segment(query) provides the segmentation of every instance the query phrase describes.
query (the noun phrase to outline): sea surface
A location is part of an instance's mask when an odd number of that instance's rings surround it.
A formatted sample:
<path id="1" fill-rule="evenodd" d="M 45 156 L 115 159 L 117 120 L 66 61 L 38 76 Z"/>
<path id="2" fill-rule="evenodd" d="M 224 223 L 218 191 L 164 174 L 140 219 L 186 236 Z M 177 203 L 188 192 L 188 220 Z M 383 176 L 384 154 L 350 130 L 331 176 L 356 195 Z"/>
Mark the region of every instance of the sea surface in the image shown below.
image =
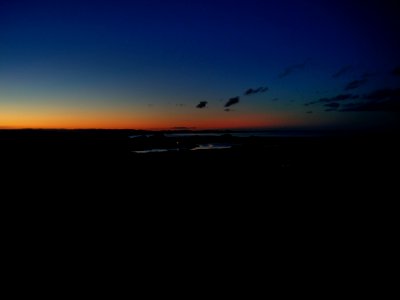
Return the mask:
<path id="1" fill-rule="evenodd" d="M 229 144 L 213 143 L 208 143 L 206 144 L 201 144 L 189 150 L 191 151 L 210 150 L 221 149 L 229 149 L 234 145 Z M 132 151 L 135 153 L 140 154 L 155 153 L 159 153 L 173 151 L 180 151 L 180 149 L 176 148 L 169 149 L 157 148 L 153 148 L 151 149 L 146 150 Z"/>
<path id="2" fill-rule="evenodd" d="M 315 137 L 325 135 L 326 133 L 319 132 L 313 131 L 243 131 L 241 132 L 234 132 L 206 133 L 202 132 L 198 133 L 195 132 L 191 133 L 169 133 L 164 135 L 167 137 L 183 137 L 204 136 L 222 136 L 227 134 L 236 137 L 253 137 L 251 136 L 258 137 Z"/>
<path id="3" fill-rule="evenodd" d="M 173 138 L 180 137 L 193 137 L 197 136 L 202 137 L 208 137 L 206 136 L 215 137 L 222 136 L 227 134 L 236 137 L 253 137 L 251 136 L 258 137 L 313 137 L 322 136 L 327 134 L 327 132 L 315 131 L 299 131 L 287 130 L 289 131 L 282 130 L 278 130 L 274 131 L 272 130 L 270 131 L 256 131 L 224 132 L 202 132 L 168 133 L 164 134 L 165 137 L 169 137 Z M 154 134 L 144 134 L 142 135 L 130 135 L 129 138 L 150 137 Z"/>
<path id="4" fill-rule="evenodd" d="M 243 131 L 233 132 L 201 132 L 167 133 L 163 134 L 164 137 L 169 138 L 203 137 L 221 137 L 227 135 L 234 137 L 244 138 L 251 137 L 315 137 L 324 135 L 324 133 L 312 131 L 290 131 L 278 130 L 272 131 Z M 194 151 L 212 150 L 219 149 L 228 149 L 235 145 L 234 144 L 226 143 L 222 143 L 211 142 L 199 144 L 195 147 L 187 150 Z M 143 149 L 132 152 L 140 154 L 153 153 L 184 150 L 177 148 L 152 148 L 150 149 Z M 150 138 L 156 136 L 156 134 L 147 133 L 140 135 L 131 135 L 128 137 L 132 139 L 141 138 Z"/>

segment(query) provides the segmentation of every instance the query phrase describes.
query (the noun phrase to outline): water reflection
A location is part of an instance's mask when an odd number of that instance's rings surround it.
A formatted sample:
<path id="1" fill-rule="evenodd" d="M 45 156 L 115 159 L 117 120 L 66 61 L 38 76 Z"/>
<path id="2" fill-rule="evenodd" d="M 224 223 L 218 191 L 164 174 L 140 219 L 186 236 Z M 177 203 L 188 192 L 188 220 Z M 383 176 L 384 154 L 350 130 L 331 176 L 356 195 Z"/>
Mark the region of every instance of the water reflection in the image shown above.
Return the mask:
<path id="1" fill-rule="evenodd" d="M 213 143 L 208 143 L 206 144 L 200 144 L 195 147 L 189 149 L 185 148 L 172 148 L 170 149 L 156 148 L 144 150 L 132 151 L 134 153 L 140 154 L 155 153 L 159 153 L 173 151 L 180 151 L 189 150 L 193 151 L 202 150 L 208 150 L 225 149 L 229 149 L 233 146 L 231 144 Z"/>
<path id="2" fill-rule="evenodd" d="M 145 150 L 133 151 L 132 152 L 139 154 L 155 153 L 159 153 L 171 151 L 177 151 L 180 149 L 147 149 L 149 150 Z"/>
<path id="3" fill-rule="evenodd" d="M 229 149 L 233 146 L 228 144 L 214 143 L 209 143 L 207 144 L 201 144 L 196 147 L 191 149 L 192 150 L 205 150 L 222 149 Z"/>

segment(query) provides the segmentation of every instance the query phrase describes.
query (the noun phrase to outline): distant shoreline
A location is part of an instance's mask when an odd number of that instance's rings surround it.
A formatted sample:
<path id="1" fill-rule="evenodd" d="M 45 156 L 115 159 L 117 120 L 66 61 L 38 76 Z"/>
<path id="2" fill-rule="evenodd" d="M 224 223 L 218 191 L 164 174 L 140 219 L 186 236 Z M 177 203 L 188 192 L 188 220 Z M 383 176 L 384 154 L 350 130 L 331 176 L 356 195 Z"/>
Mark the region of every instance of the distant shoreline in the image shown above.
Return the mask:
<path id="1" fill-rule="evenodd" d="M 382 129 L 378 128 L 368 129 L 351 129 L 353 130 L 345 129 L 202 129 L 175 129 L 155 130 L 133 129 L 118 129 L 96 128 L 79 128 L 75 129 L 61 128 L 0 128 L 0 132 L 91 132 L 95 133 L 104 132 L 127 132 L 135 134 L 194 134 L 244 134 L 248 135 L 254 133 L 258 135 L 263 134 L 268 137 L 268 134 L 275 135 L 281 134 L 287 137 L 289 134 L 298 135 L 329 135 L 374 134 L 383 134 L 396 132 L 396 133 L 400 132 L 400 128 Z"/>

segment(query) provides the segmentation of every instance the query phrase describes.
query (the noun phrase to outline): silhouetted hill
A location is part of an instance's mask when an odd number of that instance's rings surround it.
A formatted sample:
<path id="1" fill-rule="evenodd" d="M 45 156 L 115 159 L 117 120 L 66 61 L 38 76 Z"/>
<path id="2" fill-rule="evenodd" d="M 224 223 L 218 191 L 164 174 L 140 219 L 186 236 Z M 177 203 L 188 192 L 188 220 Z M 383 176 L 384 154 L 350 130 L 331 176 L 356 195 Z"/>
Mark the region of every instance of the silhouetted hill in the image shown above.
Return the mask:
<path id="1" fill-rule="evenodd" d="M 175 176 L 178 180 L 187 180 L 191 177 L 200 178 L 199 185 L 203 182 L 225 182 L 230 186 L 245 181 L 253 180 L 257 184 L 278 178 L 298 177 L 298 180 L 307 180 L 308 175 L 311 186 L 313 180 L 320 180 L 325 177 L 332 187 L 339 186 L 348 179 L 354 180 L 360 177 L 371 179 L 389 175 L 389 170 L 396 170 L 399 166 L 397 138 L 393 133 L 380 134 L 335 135 L 303 137 L 240 137 L 229 134 L 209 135 L 168 136 L 168 132 L 154 132 L 123 130 L 0 130 L 0 150 L 3 160 L 3 167 L 39 165 L 43 168 L 50 168 L 55 173 L 63 174 L 65 169 L 74 168 L 76 176 L 88 171 L 88 178 L 99 175 L 98 170 L 109 168 L 126 180 L 130 176 L 147 177 L 151 180 L 169 180 Z M 218 144 L 229 145 L 230 149 L 216 149 L 192 151 L 197 145 Z M 153 148 L 172 149 L 168 152 L 140 154 L 134 152 Z M 112 181 L 114 175 L 103 173 L 105 179 L 108 175 Z"/>

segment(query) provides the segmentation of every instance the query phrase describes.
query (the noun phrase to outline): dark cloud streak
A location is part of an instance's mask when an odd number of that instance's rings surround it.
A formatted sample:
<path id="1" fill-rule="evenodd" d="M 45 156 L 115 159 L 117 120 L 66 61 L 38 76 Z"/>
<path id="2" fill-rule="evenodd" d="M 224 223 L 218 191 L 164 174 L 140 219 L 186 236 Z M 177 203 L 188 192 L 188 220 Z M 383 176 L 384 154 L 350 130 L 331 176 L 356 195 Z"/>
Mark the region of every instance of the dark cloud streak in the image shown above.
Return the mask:
<path id="1" fill-rule="evenodd" d="M 330 102 L 343 101 L 351 99 L 356 99 L 360 97 L 358 95 L 348 94 L 341 94 L 331 98 L 322 98 L 317 102 Z"/>
<path id="2" fill-rule="evenodd" d="M 240 99 L 239 97 L 233 97 L 235 98 L 230 98 L 224 106 L 226 108 L 236 104 L 239 103 Z"/>
<path id="3" fill-rule="evenodd" d="M 340 69 L 335 73 L 331 76 L 334 78 L 335 78 L 335 79 L 340 77 L 348 73 L 352 70 L 352 66 L 350 65 L 346 65 L 348 66 L 345 66 Z"/>
<path id="4" fill-rule="evenodd" d="M 249 96 L 255 94 L 267 92 L 270 89 L 267 87 L 260 87 L 256 89 L 250 88 L 245 91 L 244 95 Z"/>
<path id="5" fill-rule="evenodd" d="M 286 77 L 290 75 L 296 71 L 302 70 L 306 67 L 310 60 L 311 59 L 308 59 L 303 62 L 304 63 L 296 64 L 292 65 L 287 67 L 279 76 L 279 78 L 283 78 Z"/>
<path id="6" fill-rule="evenodd" d="M 208 103 L 207 101 L 202 101 L 195 107 L 201 109 L 206 107 Z"/>
<path id="7" fill-rule="evenodd" d="M 364 79 L 356 80 L 352 81 L 347 84 L 344 89 L 346 91 L 356 89 L 366 84 L 368 80 L 366 78 L 362 78 Z"/>
<path id="8" fill-rule="evenodd" d="M 332 103 L 327 103 L 323 105 L 326 107 L 333 108 L 337 108 L 341 105 L 339 103 L 335 102 L 330 102 Z"/>
<path id="9" fill-rule="evenodd" d="M 393 112 L 400 112 L 400 102 L 397 100 L 387 100 L 389 101 L 375 102 L 368 102 L 354 103 L 346 105 L 347 106 L 339 111 L 346 112 L 365 112 L 372 111 Z"/>
<path id="10" fill-rule="evenodd" d="M 359 95 L 347 94 L 341 94 L 334 97 L 328 98 L 321 98 L 317 101 L 313 101 L 311 102 L 305 103 L 305 106 L 307 106 L 319 103 L 328 103 L 342 101 L 358 99 L 360 97 Z"/>
<path id="11" fill-rule="evenodd" d="M 386 88 L 388 89 L 382 89 L 376 90 L 364 96 L 365 99 L 372 100 L 379 100 L 392 99 L 396 98 L 399 99 L 400 97 L 400 89 L 392 89 Z"/>
<path id="12" fill-rule="evenodd" d="M 363 96 L 364 101 L 360 102 L 348 103 L 341 109 L 338 111 L 347 112 L 369 112 L 373 111 L 392 112 L 400 112 L 400 88 L 396 89 L 382 89 L 376 90 L 368 94 Z"/>

